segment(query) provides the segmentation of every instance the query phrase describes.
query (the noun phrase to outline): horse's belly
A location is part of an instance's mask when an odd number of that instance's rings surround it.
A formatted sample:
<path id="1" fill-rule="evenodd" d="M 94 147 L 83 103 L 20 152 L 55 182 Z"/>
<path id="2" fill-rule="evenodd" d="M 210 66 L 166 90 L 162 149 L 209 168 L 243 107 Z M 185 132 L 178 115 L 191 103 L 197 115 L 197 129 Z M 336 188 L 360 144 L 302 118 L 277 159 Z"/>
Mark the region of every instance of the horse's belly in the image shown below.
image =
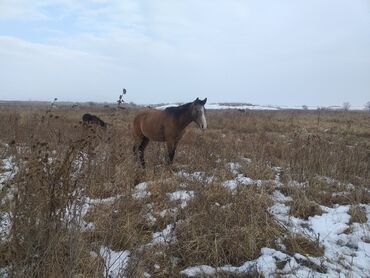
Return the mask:
<path id="1" fill-rule="evenodd" d="M 164 135 L 156 134 L 142 132 L 144 133 L 144 136 L 153 141 L 162 142 L 166 141 Z"/>
<path id="2" fill-rule="evenodd" d="M 153 141 L 156 141 L 161 142 L 166 141 L 165 135 L 165 131 L 164 126 L 159 126 L 155 124 L 151 124 L 149 123 L 142 126 L 142 132 L 144 135 L 144 136 Z"/>

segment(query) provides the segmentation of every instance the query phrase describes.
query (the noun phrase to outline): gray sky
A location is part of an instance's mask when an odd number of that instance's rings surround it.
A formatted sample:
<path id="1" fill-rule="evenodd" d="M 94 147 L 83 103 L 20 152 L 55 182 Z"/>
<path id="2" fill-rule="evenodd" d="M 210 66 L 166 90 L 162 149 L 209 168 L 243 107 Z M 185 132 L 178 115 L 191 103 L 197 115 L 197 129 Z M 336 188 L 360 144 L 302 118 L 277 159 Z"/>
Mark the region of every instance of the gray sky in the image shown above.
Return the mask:
<path id="1" fill-rule="evenodd" d="M 340 105 L 347 100 L 353 105 L 363 105 L 370 100 L 370 0 L 362 0 L 193 0 L 0 0 L 0 100 L 52 100 L 55 96 L 62 100 L 111 102 L 116 100 L 124 86 L 127 90 L 126 100 L 141 103 L 186 102 L 198 97 L 208 97 L 210 102 L 250 102 L 256 104 L 297 105 Z"/>

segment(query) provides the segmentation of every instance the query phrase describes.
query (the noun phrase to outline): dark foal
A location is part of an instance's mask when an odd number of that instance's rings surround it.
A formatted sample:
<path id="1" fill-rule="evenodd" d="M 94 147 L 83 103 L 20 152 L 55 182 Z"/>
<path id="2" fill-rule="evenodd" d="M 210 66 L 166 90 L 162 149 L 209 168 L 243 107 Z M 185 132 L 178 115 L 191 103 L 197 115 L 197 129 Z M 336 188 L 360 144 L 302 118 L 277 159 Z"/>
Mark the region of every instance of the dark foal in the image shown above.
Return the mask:
<path id="1" fill-rule="evenodd" d="M 106 123 L 98 117 L 94 115 L 86 113 L 82 116 L 82 120 L 84 124 L 91 124 L 100 125 L 101 127 L 106 128 Z"/>
<path id="2" fill-rule="evenodd" d="M 160 110 L 148 108 L 141 110 L 134 119 L 133 128 L 133 134 L 135 142 L 133 149 L 135 157 L 139 159 L 143 168 L 145 168 L 144 151 L 150 140 L 161 142 L 166 142 L 168 153 L 168 164 L 171 164 L 173 160 L 178 142 L 182 138 L 185 129 L 191 122 L 195 122 L 201 129 L 206 129 L 207 125 L 204 106 L 208 98 L 200 101 L 198 97 L 195 101 L 176 107 L 169 107 L 163 110 Z"/>

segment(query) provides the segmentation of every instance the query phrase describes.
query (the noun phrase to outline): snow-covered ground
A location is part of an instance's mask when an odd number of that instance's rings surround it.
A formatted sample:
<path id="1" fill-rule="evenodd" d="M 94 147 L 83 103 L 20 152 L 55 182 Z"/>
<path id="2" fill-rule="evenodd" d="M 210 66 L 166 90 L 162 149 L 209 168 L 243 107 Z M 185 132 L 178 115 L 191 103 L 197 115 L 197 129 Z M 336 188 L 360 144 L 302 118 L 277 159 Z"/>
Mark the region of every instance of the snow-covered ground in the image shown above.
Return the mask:
<path id="1" fill-rule="evenodd" d="M 275 179 L 270 181 L 254 180 L 240 173 L 241 163 L 229 162 L 225 166 L 234 175 L 234 179 L 226 180 L 221 184 L 233 191 L 240 186 L 248 186 L 253 185 L 262 186 L 266 183 L 275 184 L 275 191 L 270 195 L 275 204 L 270 208 L 270 213 L 292 233 L 305 235 L 315 241 L 319 241 L 320 245 L 325 248 L 323 257 L 313 257 L 306 254 L 298 254 L 290 255 L 284 252 L 284 248 L 277 250 L 265 247 L 261 249 L 260 255 L 257 259 L 245 262 L 239 266 L 225 265 L 221 267 L 215 267 L 208 265 L 198 265 L 190 266 L 181 271 L 182 275 L 190 277 L 202 277 L 206 275 L 215 275 L 219 272 L 224 272 L 238 274 L 249 273 L 254 270 L 266 277 L 274 277 L 278 276 L 285 277 L 369 277 L 370 255 L 370 204 L 361 205 L 366 211 L 368 222 L 363 224 L 355 223 L 350 224 L 349 205 L 337 205 L 332 208 L 321 206 L 323 214 L 310 217 L 307 220 L 289 216 L 289 207 L 288 203 L 292 201 L 292 197 L 286 196 L 278 190 L 281 185 L 280 178 L 281 168 L 275 167 L 271 168 L 276 174 Z M 167 225 L 163 231 L 153 233 L 153 241 L 148 245 L 165 244 L 171 244 L 177 240 L 174 230 L 175 223 Z M 173 192 L 168 192 L 167 196 L 170 201 L 181 201 L 178 208 L 171 209 L 175 215 L 177 210 L 186 206 L 186 202 L 194 197 L 195 191 L 183 190 L 185 184 L 181 184 L 181 190 Z M 181 170 L 174 175 L 190 181 L 200 181 L 208 184 L 213 181 L 213 176 L 208 177 L 204 172 L 187 173 Z M 144 198 L 150 195 L 148 183 L 137 184 L 134 195 L 137 198 Z M 170 212 L 166 210 L 160 213 L 161 217 Z M 352 233 L 344 233 L 351 225 Z M 245 163 L 252 163 L 251 159 L 244 159 Z M 301 184 L 292 182 L 290 185 L 302 186 Z M 285 264 L 283 268 L 278 267 L 281 263 Z"/>
<path id="2" fill-rule="evenodd" d="M 344 232 L 349 226 L 350 217 L 349 212 L 350 205 L 337 205 L 333 208 L 322 206 L 323 214 L 310 217 L 306 220 L 295 217 L 289 216 L 289 206 L 285 205 L 286 197 L 278 191 L 275 205 L 271 208 L 271 212 L 279 220 L 292 232 L 308 236 L 313 240 L 318 241 L 325 249 L 324 256 L 317 258 L 297 254 L 289 260 L 294 260 L 293 267 L 289 270 L 297 277 L 369 277 L 370 257 L 370 244 L 368 241 L 370 234 L 370 220 L 363 224 L 355 223 L 351 224 L 352 232 L 348 234 Z M 304 260 L 326 269 L 326 273 L 319 273 L 309 269 L 300 267 L 297 258 Z M 366 211 L 367 219 L 370 219 L 370 204 L 363 204 L 362 206 Z"/>
<path id="3" fill-rule="evenodd" d="M 288 106 L 266 105 L 262 105 L 244 104 L 236 105 L 228 104 L 210 103 L 205 105 L 205 109 L 214 110 L 225 110 L 229 109 L 242 110 L 305 110 L 315 110 L 319 109 L 334 110 L 343 110 L 343 106 L 304 106 L 306 107 L 300 106 Z M 363 106 L 350 106 L 349 110 L 357 111 L 361 111 L 367 109 Z M 178 106 L 180 104 L 165 104 L 167 105 L 155 106 L 155 108 L 159 109 L 163 109 L 174 106 Z"/>
<path id="4" fill-rule="evenodd" d="M 241 163 L 252 164 L 252 159 L 244 158 L 239 162 L 228 162 L 223 165 L 231 173 L 232 178 L 221 180 L 220 184 L 233 192 L 239 187 L 248 186 L 264 186 L 265 184 L 274 185 L 274 190 L 270 195 L 274 203 L 270 208 L 269 212 L 290 232 L 304 235 L 317 242 L 324 247 L 324 255 L 320 257 L 313 257 L 306 254 L 289 254 L 285 251 L 283 246 L 277 250 L 267 247 L 261 248 L 259 257 L 254 260 L 244 262 L 240 265 L 226 265 L 219 267 L 208 265 L 191 265 L 181 271 L 182 275 L 190 277 L 201 277 L 205 275 L 215 275 L 219 272 L 224 272 L 238 274 L 245 274 L 253 271 L 261 274 L 265 277 L 314 277 L 370 277 L 370 204 L 360 204 L 367 216 L 367 223 L 350 223 L 349 205 L 336 205 L 332 207 L 320 206 L 323 214 L 303 219 L 289 215 L 291 197 L 283 194 L 280 190 L 281 183 L 280 178 L 281 168 L 277 167 L 270 168 L 276 173 L 274 180 L 255 180 L 241 173 Z M 185 182 L 179 184 L 175 191 L 173 190 L 166 193 L 166 197 L 173 207 L 162 210 L 154 216 L 153 204 L 147 204 L 153 210 L 145 216 L 149 223 L 155 223 L 158 217 L 164 217 L 168 215 L 176 215 L 178 211 L 186 207 L 189 201 L 198 193 L 187 188 L 185 183 L 197 181 L 209 186 L 216 178 L 204 172 L 194 172 L 178 171 L 171 179 L 181 179 Z M 130 261 L 130 254 L 136 250 L 112 250 L 105 246 L 100 246 L 99 254 L 92 252 L 91 256 L 100 256 L 104 261 L 106 275 L 113 278 L 122 277 Z M 94 199 L 84 196 L 80 200 L 80 217 L 83 229 L 95 229 L 94 224 L 84 222 L 83 217 L 93 207 L 100 204 L 112 204 L 123 196 L 118 195 L 104 199 Z M 176 241 L 175 226 L 183 220 L 175 220 L 178 221 L 168 225 L 161 231 L 153 231 L 151 241 L 146 247 L 153 247 L 172 244 Z M 138 183 L 130 195 L 135 199 L 144 201 L 151 196 L 150 188 L 152 181 Z M 11 225 L 8 213 L 0 213 L 0 239 L 4 240 L 7 236 Z M 7 170 L 0 175 L 0 180 L 4 181 L 13 178 L 14 168 L 10 160 L 4 160 L 3 164 Z M 300 187 L 305 186 L 300 183 L 292 182 L 288 185 Z M 329 184 L 333 182 L 329 177 L 324 180 Z M 145 277 L 150 277 L 149 273 L 145 273 Z M 0 275 L 4 270 L 0 269 Z"/>
<path id="5" fill-rule="evenodd" d="M 227 265 L 220 267 L 214 267 L 206 265 L 191 266 L 181 271 L 181 274 L 191 277 L 202 277 L 202 275 L 214 275 L 219 272 L 226 272 L 240 274 L 256 271 L 266 277 L 301 277 L 370 277 L 370 204 L 362 204 L 361 207 L 366 211 L 368 222 L 363 224 L 357 223 L 351 223 L 352 232 L 347 234 L 345 230 L 350 227 L 349 205 L 337 205 L 332 208 L 321 206 L 323 214 L 310 217 L 306 220 L 295 217 L 289 216 L 289 211 L 290 207 L 286 203 L 291 201 L 292 198 L 283 194 L 279 191 L 280 181 L 278 180 L 280 167 L 273 168 L 278 173 L 274 180 L 276 189 L 271 196 L 275 203 L 270 209 L 270 213 L 276 217 L 287 229 L 293 233 L 305 235 L 315 241 L 319 240 L 319 242 L 325 249 L 325 254 L 321 257 L 314 257 L 303 254 L 299 254 L 289 255 L 280 250 L 276 250 L 269 248 L 262 248 L 260 257 L 252 261 L 247 261 L 240 266 L 233 266 Z M 228 163 L 227 166 L 234 175 L 235 179 L 225 181 L 222 185 L 234 190 L 239 186 L 246 186 L 260 183 L 239 173 L 239 163 Z M 277 268 L 277 264 L 282 262 L 286 265 L 281 269 Z M 307 265 L 316 266 L 312 268 L 307 267 Z"/>
<path id="6" fill-rule="evenodd" d="M 4 185 L 14 177 L 18 170 L 14 163 L 13 162 L 13 157 L 9 157 L 9 158 L 4 159 L 1 161 L 1 165 L 3 165 L 0 174 L 0 191 L 4 186 Z"/>
<path id="7" fill-rule="evenodd" d="M 4 193 L 1 195 L 0 204 L 2 205 L 8 200 L 12 199 L 16 192 L 16 188 L 5 188 L 5 186 L 16 174 L 18 170 L 13 161 L 13 157 L 8 157 L 10 158 L 3 159 L 1 164 L 2 166 L 0 173 L 0 193 Z M 10 212 L 4 212 L 0 211 L 0 242 L 8 240 L 10 232 L 11 227 Z M 0 273 L 1 275 L 1 270 Z"/>

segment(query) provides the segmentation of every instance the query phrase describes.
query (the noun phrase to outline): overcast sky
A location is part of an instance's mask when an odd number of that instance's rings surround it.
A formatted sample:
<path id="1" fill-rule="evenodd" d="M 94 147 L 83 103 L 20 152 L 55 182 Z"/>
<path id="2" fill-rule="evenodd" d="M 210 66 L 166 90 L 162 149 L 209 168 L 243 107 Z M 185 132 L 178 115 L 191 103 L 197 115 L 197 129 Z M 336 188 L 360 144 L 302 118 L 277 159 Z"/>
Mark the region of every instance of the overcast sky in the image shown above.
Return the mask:
<path id="1" fill-rule="evenodd" d="M 295 105 L 339 105 L 348 100 L 353 106 L 363 105 L 370 100 L 370 0 L 149 0 L 0 0 L 0 100 L 51 100 L 55 97 L 67 101 L 88 101 L 111 102 L 116 100 L 123 87 L 127 89 L 126 100 L 142 104 L 176 102 L 188 102 L 197 97 L 208 97 L 210 102 L 248 102 L 256 104 Z"/>

